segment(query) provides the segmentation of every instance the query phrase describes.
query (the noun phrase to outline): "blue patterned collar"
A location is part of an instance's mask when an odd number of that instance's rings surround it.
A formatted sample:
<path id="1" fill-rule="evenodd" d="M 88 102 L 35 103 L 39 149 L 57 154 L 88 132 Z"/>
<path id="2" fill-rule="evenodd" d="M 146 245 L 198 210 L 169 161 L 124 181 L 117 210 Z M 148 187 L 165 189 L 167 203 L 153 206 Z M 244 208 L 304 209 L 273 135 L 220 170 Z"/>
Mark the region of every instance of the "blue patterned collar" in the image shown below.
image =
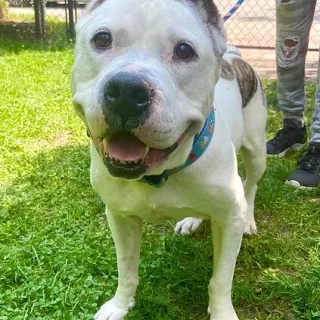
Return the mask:
<path id="1" fill-rule="evenodd" d="M 168 180 L 169 176 L 185 168 L 190 165 L 202 156 L 205 151 L 209 145 L 212 138 L 214 132 L 215 122 L 215 117 L 214 108 L 212 108 L 200 133 L 195 136 L 192 149 L 185 163 L 182 165 L 175 168 L 164 171 L 161 175 L 156 175 L 144 176 L 140 181 L 148 184 L 158 188 L 162 187 L 166 182 Z"/>

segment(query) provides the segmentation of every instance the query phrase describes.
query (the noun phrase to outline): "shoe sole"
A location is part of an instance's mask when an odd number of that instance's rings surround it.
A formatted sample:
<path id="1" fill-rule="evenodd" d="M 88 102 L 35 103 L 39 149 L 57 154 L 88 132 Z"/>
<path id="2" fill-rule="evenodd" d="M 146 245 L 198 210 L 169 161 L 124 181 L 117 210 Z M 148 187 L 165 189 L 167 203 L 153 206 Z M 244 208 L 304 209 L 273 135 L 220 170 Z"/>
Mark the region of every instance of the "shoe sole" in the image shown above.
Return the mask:
<path id="1" fill-rule="evenodd" d="M 270 158 L 279 158 L 283 157 L 287 154 L 291 152 L 299 151 L 303 149 L 305 145 L 306 144 L 300 144 L 297 143 L 286 149 L 282 152 L 278 154 L 267 154 L 267 157 Z"/>
<path id="2" fill-rule="evenodd" d="M 285 184 L 295 188 L 295 189 L 308 190 L 313 190 L 317 187 L 309 187 L 301 185 L 300 184 L 298 181 L 292 180 L 287 180 L 286 179 Z"/>

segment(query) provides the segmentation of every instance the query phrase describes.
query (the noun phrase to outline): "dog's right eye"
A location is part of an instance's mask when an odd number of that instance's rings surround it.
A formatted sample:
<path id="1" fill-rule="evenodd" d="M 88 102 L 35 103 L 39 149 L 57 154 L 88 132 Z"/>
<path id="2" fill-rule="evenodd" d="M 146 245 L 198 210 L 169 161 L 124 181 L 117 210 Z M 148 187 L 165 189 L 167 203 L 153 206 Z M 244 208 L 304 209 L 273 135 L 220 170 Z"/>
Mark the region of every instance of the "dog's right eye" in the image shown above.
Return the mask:
<path id="1" fill-rule="evenodd" d="M 177 57 L 179 59 L 187 62 L 191 60 L 192 58 L 196 56 L 196 53 L 194 49 L 190 44 L 184 42 L 180 42 L 175 48 L 175 57 Z"/>
<path id="2" fill-rule="evenodd" d="M 105 31 L 102 31 L 98 33 L 93 37 L 93 42 L 96 48 L 99 49 L 106 49 L 110 46 L 112 42 L 112 38 L 110 33 Z"/>

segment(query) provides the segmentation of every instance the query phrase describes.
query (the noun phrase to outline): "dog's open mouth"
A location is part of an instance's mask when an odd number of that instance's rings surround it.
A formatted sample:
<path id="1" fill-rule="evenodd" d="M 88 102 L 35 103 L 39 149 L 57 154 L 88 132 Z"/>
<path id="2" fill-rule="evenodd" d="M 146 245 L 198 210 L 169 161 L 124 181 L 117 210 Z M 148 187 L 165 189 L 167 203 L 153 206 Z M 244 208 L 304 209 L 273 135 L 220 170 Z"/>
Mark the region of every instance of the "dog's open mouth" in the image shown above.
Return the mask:
<path id="1" fill-rule="evenodd" d="M 168 148 L 164 149 L 160 149 L 150 148 L 139 139 L 132 134 L 127 132 L 116 132 L 105 138 L 95 140 L 96 145 L 111 175 L 128 179 L 136 179 L 142 176 L 147 170 L 164 161 L 181 143 L 185 135 L 184 132 L 178 140 L 178 141 Z"/>

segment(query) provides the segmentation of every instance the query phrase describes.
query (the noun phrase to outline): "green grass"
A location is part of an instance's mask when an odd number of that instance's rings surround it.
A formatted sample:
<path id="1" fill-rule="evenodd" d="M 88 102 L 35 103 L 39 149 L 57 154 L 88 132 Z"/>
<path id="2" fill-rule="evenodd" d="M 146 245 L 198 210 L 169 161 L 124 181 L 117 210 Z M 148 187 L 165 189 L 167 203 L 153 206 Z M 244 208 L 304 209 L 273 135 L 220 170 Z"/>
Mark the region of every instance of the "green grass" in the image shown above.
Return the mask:
<path id="1" fill-rule="evenodd" d="M 0 320 L 90 320 L 100 305 L 111 296 L 116 286 L 117 278 L 115 250 L 104 214 L 104 206 L 89 184 L 89 164 L 88 141 L 84 127 L 72 112 L 70 86 L 70 71 L 73 59 L 71 49 L 45 50 L 42 45 L 19 44 L 3 40 L 0 51 L 0 224 Z M 242 319 L 276 320 L 309 319 L 320 320 L 320 260 L 319 256 L 320 230 L 319 224 L 320 210 L 319 189 L 310 192 L 294 190 L 284 184 L 284 179 L 295 167 L 298 153 L 284 159 L 268 161 L 268 168 L 259 188 L 256 204 L 256 215 L 259 233 L 256 237 L 245 237 L 237 264 L 233 293 L 234 304 Z M 173 221 L 164 225 L 145 225 L 140 271 L 141 279 L 138 291 L 136 307 L 127 318 L 134 320 L 206 320 L 207 286 L 212 270 L 212 252 L 210 228 L 207 222 L 192 237 L 178 237 L 173 232 Z M 276 107 L 275 82 L 266 80 L 265 84 L 269 102 L 269 114 L 268 137 L 280 126 L 280 114 Z M 314 86 L 310 83 L 307 87 L 308 95 L 308 118 L 312 109 Z"/>

